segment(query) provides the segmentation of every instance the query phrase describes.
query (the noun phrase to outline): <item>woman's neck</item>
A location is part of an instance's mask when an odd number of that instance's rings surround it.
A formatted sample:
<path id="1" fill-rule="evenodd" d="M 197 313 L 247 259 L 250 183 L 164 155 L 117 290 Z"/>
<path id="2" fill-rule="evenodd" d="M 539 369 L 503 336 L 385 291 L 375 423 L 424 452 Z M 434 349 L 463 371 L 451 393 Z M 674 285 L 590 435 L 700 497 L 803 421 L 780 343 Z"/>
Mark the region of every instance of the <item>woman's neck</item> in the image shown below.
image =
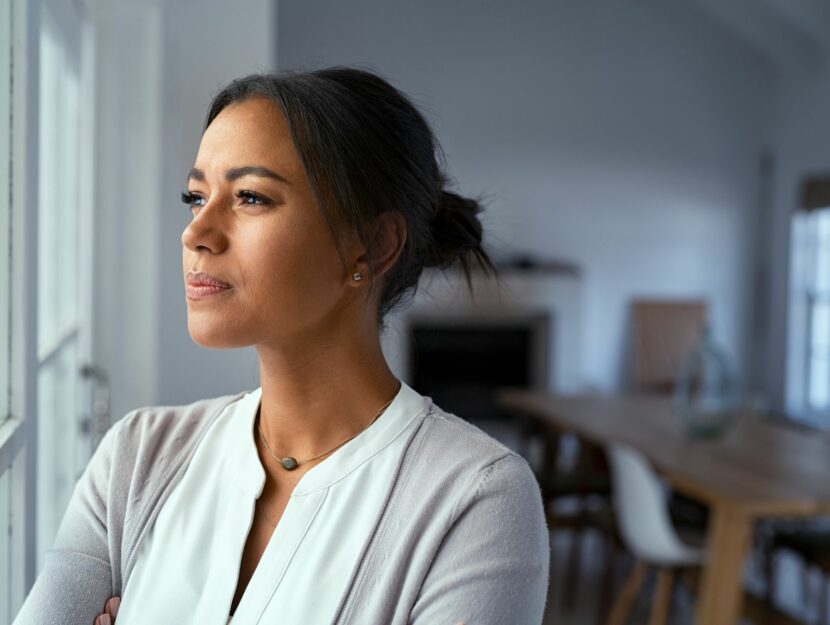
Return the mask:
<path id="1" fill-rule="evenodd" d="M 357 346 L 343 345 L 336 349 L 310 350 L 291 361 L 278 352 L 258 349 L 260 360 L 260 383 L 262 387 L 259 421 L 261 433 L 271 450 L 279 457 L 291 456 L 301 461 L 323 453 L 364 429 L 371 423 L 378 411 L 398 393 L 401 383 L 388 367 L 378 341 L 376 346 Z"/>

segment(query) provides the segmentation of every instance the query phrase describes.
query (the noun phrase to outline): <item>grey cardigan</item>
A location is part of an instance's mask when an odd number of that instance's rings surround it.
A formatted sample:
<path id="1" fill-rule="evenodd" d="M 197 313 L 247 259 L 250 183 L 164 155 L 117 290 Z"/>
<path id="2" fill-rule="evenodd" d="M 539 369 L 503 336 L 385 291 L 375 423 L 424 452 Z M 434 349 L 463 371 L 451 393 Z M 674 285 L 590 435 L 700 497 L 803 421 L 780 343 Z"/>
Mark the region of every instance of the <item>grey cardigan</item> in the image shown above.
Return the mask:
<path id="1" fill-rule="evenodd" d="M 539 486 L 526 460 L 473 425 L 441 409 L 430 399 L 427 414 L 411 433 L 382 510 L 338 608 L 334 625 L 479 625 L 541 625 L 545 608 L 549 567 L 549 537 Z M 109 597 L 121 594 L 138 555 L 139 548 L 166 499 L 183 474 L 203 434 L 225 406 L 243 396 L 244 392 L 177 406 L 151 406 L 134 409 L 108 430 L 76 485 L 53 546 L 13 625 L 91 625 Z M 224 624 L 228 615 L 217 615 L 217 624 Z"/>

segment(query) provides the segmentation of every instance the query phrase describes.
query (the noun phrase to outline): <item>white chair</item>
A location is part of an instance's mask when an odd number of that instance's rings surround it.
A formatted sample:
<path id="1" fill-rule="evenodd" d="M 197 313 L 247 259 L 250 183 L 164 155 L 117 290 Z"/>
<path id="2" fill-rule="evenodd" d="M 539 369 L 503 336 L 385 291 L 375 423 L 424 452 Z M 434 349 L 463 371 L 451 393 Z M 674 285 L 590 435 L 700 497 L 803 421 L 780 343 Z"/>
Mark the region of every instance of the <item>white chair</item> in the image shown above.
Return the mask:
<path id="1" fill-rule="evenodd" d="M 643 455 L 631 447 L 620 444 L 612 444 L 607 449 L 612 478 L 614 507 L 620 534 L 624 543 L 636 561 L 609 615 L 608 625 L 623 625 L 650 567 L 656 568 L 658 572 L 656 589 L 652 604 L 649 625 L 661 625 L 666 622 L 675 572 L 698 568 L 704 561 L 704 552 L 683 542 L 676 533 L 670 517 L 666 492 L 661 481 Z"/>

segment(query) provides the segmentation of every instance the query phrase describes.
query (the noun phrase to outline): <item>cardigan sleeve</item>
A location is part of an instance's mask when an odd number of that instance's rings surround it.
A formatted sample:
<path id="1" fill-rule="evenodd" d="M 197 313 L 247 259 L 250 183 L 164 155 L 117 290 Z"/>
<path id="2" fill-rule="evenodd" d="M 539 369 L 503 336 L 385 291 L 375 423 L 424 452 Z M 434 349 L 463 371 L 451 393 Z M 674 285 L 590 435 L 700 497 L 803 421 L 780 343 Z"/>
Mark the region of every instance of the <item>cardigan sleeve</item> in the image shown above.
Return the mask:
<path id="1" fill-rule="evenodd" d="M 113 451 L 120 422 L 116 422 L 105 434 L 75 486 L 52 547 L 46 551 L 44 564 L 12 625 L 91 625 L 95 617 L 102 612 L 106 601 L 112 596 L 113 586 L 109 543 L 113 538 L 108 530 L 108 504 Z"/>
<path id="2" fill-rule="evenodd" d="M 550 551 L 548 532 L 539 485 L 528 463 L 521 456 L 510 454 L 495 461 L 474 474 L 456 506 L 447 532 L 435 556 L 410 614 L 410 625 L 496 625 L 538 625 L 542 623 L 547 597 Z"/>

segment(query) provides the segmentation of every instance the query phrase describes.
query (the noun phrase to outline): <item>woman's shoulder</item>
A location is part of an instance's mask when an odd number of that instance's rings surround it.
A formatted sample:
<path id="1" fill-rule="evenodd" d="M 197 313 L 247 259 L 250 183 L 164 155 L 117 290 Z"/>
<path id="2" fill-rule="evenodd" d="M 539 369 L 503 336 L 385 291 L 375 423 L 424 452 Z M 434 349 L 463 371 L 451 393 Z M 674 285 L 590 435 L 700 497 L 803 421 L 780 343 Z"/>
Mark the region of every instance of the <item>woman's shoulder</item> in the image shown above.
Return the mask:
<path id="1" fill-rule="evenodd" d="M 200 399 L 186 404 L 168 405 L 146 405 L 133 409 L 116 422 L 113 427 L 118 429 L 120 435 L 139 444 L 157 440 L 173 440 L 181 444 L 186 442 L 188 438 L 196 435 L 212 422 L 224 408 L 243 397 L 249 390 L 236 393 Z"/>
<path id="2" fill-rule="evenodd" d="M 521 463 L 528 464 L 524 457 L 500 440 L 495 438 L 470 421 L 444 409 L 433 402 L 425 418 L 424 440 L 421 444 L 423 448 L 421 453 L 429 453 L 437 459 L 443 458 L 451 462 L 461 462 L 479 470 L 506 457 L 510 457 Z"/>
<path id="3" fill-rule="evenodd" d="M 403 604 L 413 623 L 458 622 L 458 614 L 467 614 L 466 622 L 540 622 L 545 602 L 549 565 L 549 535 L 540 490 L 531 467 L 525 458 L 469 421 L 432 403 L 403 456 L 401 469 L 367 557 L 361 563 L 356 585 L 339 623 L 361 622 L 364 614 L 378 615 L 377 622 L 392 622 Z"/>
<path id="4" fill-rule="evenodd" d="M 202 399 L 187 404 L 173 405 L 147 405 L 133 409 L 116 422 L 104 436 L 87 468 L 88 473 L 107 474 L 115 493 L 132 493 L 135 499 L 143 501 L 153 501 L 166 483 L 194 451 L 202 435 L 222 412 L 225 407 L 242 397 L 247 391 Z M 130 507 L 125 501 L 121 504 Z"/>
<path id="5" fill-rule="evenodd" d="M 406 471 L 417 475 L 410 477 L 415 483 L 426 483 L 420 480 L 427 480 L 436 486 L 436 496 L 446 499 L 453 495 L 460 497 L 470 494 L 470 488 L 482 495 L 493 488 L 498 496 L 502 486 L 510 490 L 518 488 L 533 500 L 541 499 L 540 489 L 533 470 L 527 460 L 520 454 L 473 423 L 440 407 L 433 402 L 407 453 L 412 458 Z"/>

